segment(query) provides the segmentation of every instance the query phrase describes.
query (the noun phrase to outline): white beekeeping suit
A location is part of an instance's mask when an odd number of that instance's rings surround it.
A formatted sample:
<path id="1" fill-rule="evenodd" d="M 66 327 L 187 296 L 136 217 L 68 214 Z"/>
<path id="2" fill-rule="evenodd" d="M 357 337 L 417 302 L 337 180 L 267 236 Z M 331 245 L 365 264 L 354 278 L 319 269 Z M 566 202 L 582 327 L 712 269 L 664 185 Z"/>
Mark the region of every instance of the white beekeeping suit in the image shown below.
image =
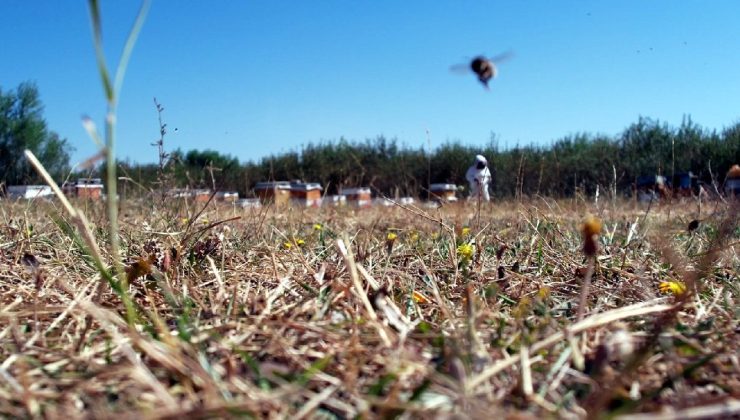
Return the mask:
<path id="1" fill-rule="evenodd" d="M 487 164 L 487 161 L 485 157 L 481 155 L 477 155 L 475 159 L 475 163 L 467 170 L 466 177 L 470 185 L 471 194 L 470 199 L 477 199 L 479 193 L 483 200 L 488 201 L 490 200 L 488 186 L 491 181 L 491 174 Z"/>

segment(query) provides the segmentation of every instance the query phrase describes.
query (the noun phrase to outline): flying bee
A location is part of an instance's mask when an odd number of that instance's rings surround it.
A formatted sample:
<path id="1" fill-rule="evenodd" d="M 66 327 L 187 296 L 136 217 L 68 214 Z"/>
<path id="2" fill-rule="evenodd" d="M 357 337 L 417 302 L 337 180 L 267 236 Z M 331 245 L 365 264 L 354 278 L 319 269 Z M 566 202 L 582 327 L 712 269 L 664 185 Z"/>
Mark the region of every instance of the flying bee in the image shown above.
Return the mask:
<path id="1" fill-rule="evenodd" d="M 467 73 L 471 71 L 477 75 L 479 81 L 489 90 L 488 82 L 493 78 L 497 77 L 498 73 L 497 65 L 502 63 L 511 58 L 514 54 L 510 51 L 508 51 L 490 58 L 483 56 L 478 56 L 474 58 L 467 64 L 460 64 L 452 66 L 450 70 L 456 73 Z"/>

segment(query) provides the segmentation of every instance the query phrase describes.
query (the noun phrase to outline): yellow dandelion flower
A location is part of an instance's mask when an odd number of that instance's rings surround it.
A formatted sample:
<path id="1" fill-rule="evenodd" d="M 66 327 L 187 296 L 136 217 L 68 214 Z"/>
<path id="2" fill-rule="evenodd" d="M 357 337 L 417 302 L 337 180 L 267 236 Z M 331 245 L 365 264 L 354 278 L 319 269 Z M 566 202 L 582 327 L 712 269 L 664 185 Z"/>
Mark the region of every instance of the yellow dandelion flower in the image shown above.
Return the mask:
<path id="1" fill-rule="evenodd" d="M 315 231 L 319 231 L 323 230 L 323 228 L 322 224 L 318 223 L 315 223 L 313 226 L 313 230 Z"/>
<path id="2" fill-rule="evenodd" d="M 397 239 L 398 235 L 394 232 L 388 232 L 386 238 L 386 249 L 389 254 L 392 252 L 395 241 Z"/>
<path id="3" fill-rule="evenodd" d="M 516 306 L 512 309 L 511 314 L 516 320 L 521 320 L 525 318 L 529 314 L 531 309 L 532 303 L 530 298 L 525 296 L 520 299 Z"/>
<path id="4" fill-rule="evenodd" d="M 602 228 L 602 224 L 600 220 L 592 215 L 587 215 L 582 227 L 582 231 L 584 236 L 588 236 L 589 237 L 595 235 L 599 235 Z"/>
<path id="5" fill-rule="evenodd" d="M 549 299 L 550 295 L 550 288 L 546 286 L 542 286 L 538 291 L 538 298 L 541 300 L 545 300 Z"/>
<path id="6" fill-rule="evenodd" d="M 457 252 L 460 257 L 466 260 L 468 260 L 472 259 L 475 249 L 474 245 L 473 245 L 469 243 L 464 243 L 457 247 Z"/>
<path id="7" fill-rule="evenodd" d="M 296 239 L 295 242 L 297 246 L 302 247 L 304 244 L 305 246 L 305 241 L 302 239 Z"/>
<path id="8" fill-rule="evenodd" d="M 293 246 L 292 243 L 288 242 L 284 242 L 283 245 L 284 248 L 288 250 L 290 250 L 292 247 Z"/>
<path id="9" fill-rule="evenodd" d="M 682 282 L 672 281 L 665 282 L 661 282 L 659 286 L 659 290 L 664 293 L 671 293 L 675 295 L 681 295 L 686 292 L 686 286 Z"/>
<path id="10" fill-rule="evenodd" d="M 461 233 L 463 237 L 470 235 L 471 230 L 470 227 L 465 226 L 465 227 L 462 228 Z"/>
<path id="11" fill-rule="evenodd" d="M 594 256 L 598 250 L 598 237 L 601 231 L 602 225 L 600 220 L 592 215 L 588 215 L 585 220 L 582 226 L 582 231 L 584 243 L 583 248 L 584 253 L 588 256 Z"/>
<path id="12" fill-rule="evenodd" d="M 429 303 L 429 299 L 423 294 L 422 293 L 417 291 L 413 291 L 412 296 L 413 300 L 417 303 L 421 303 L 424 304 Z"/>
<path id="13" fill-rule="evenodd" d="M 417 242 L 419 239 L 419 234 L 417 232 L 413 232 L 410 237 L 410 241 L 413 242 Z"/>

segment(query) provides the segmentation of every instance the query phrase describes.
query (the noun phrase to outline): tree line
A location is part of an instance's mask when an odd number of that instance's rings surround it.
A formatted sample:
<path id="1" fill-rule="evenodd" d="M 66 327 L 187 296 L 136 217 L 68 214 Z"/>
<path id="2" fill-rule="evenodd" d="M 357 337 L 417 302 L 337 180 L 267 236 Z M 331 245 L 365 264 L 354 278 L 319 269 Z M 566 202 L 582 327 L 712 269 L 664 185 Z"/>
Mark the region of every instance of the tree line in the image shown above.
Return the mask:
<path id="1" fill-rule="evenodd" d="M 131 192 L 160 191 L 174 187 L 209 188 L 239 192 L 243 196 L 251 196 L 254 185 L 259 181 L 280 180 L 299 180 L 321 183 L 331 195 L 343 187 L 369 186 L 382 194 L 425 197 L 429 183 L 450 183 L 465 185 L 464 175 L 477 153 L 488 157 L 494 178 L 490 191 L 497 197 L 540 194 L 557 197 L 571 196 L 577 192 L 593 194 L 594 190 L 628 192 L 638 176 L 661 175 L 670 177 L 675 173 L 691 171 L 703 181 L 722 183 L 725 174 L 732 165 L 740 162 L 740 121 L 720 131 L 706 129 L 686 117 L 678 127 L 642 116 L 617 135 L 578 133 L 560 138 L 548 145 L 521 145 L 501 149 L 494 135 L 486 145 L 477 146 L 448 141 L 432 150 L 407 146 L 395 138 L 379 137 L 357 141 L 345 139 L 310 143 L 290 152 L 268 156 L 255 161 L 240 162 L 236 157 L 211 150 L 166 151 L 166 124 L 161 123 L 161 107 L 157 104 L 160 115 L 160 139 L 152 146 L 159 147 L 160 162 L 153 164 L 119 161 L 121 187 Z M 81 173 L 70 174 L 69 155 L 71 146 L 48 128 L 42 114 L 43 109 L 36 86 L 25 82 L 13 91 L 0 91 L 0 182 L 8 185 L 40 181 L 22 155 L 24 149 L 31 149 L 57 180 L 82 176 L 103 176 L 103 166 Z M 133 183 L 137 188 L 126 188 Z"/>
<path id="2" fill-rule="evenodd" d="M 15 90 L 4 90 L 0 86 L 0 184 L 9 185 L 40 181 L 39 177 L 27 162 L 23 153 L 25 149 L 31 150 L 41 161 L 52 175 L 56 177 L 61 177 L 69 171 L 69 164 L 71 148 L 66 139 L 60 138 L 58 134 L 49 129 L 43 115 L 43 107 L 38 90 L 35 84 L 27 82 L 19 85 Z"/>
<path id="3" fill-rule="evenodd" d="M 638 177 L 648 175 L 664 175 L 670 179 L 672 175 L 691 171 L 704 182 L 721 184 L 726 173 L 733 164 L 740 162 L 740 123 L 718 131 L 705 129 L 686 117 L 678 128 L 642 116 L 618 135 L 611 136 L 582 133 L 566 136 L 548 145 L 525 145 L 501 150 L 494 136 L 484 147 L 465 145 L 458 141 L 446 142 L 432 151 L 400 145 L 398 139 L 380 136 L 362 141 L 337 140 L 308 144 L 295 151 L 265 157 L 257 161 L 240 163 L 237 158 L 210 150 L 173 151 L 165 165 L 165 173 L 169 173 L 172 185 L 237 191 L 244 196 L 250 196 L 256 182 L 272 180 L 299 180 L 321 183 L 331 195 L 343 187 L 369 186 L 382 194 L 424 197 L 429 183 L 450 183 L 466 185 L 464 175 L 477 153 L 488 158 L 494 177 L 490 192 L 499 197 L 539 194 L 558 197 L 572 196 L 576 191 L 592 195 L 598 186 L 603 192 L 615 189 L 621 194 L 629 191 Z M 139 183 L 146 186 L 158 185 L 158 165 L 123 163 L 123 169 Z"/>

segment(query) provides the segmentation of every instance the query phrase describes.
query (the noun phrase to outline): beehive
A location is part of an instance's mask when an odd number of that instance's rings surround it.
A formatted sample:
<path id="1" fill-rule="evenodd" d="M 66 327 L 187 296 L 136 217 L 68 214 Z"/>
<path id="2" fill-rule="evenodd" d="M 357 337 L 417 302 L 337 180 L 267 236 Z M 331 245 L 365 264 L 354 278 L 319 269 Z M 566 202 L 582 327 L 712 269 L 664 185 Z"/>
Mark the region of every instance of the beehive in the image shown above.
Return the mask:
<path id="1" fill-rule="evenodd" d="M 6 187 L 4 193 L 5 196 L 12 199 L 18 199 L 22 198 L 27 199 L 52 196 L 53 194 L 51 187 L 43 185 L 12 185 Z M 0 190 L 2 189 L 2 185 L 0 185 Z"/>
<path id="2" fill-rule="evenodd" d="M 276 206 L 284 206 L 288 204 L 290 199 L 290 183 L 286 181 L 271 181 L 267 182 L 259 182 L 254 186 L 255 193 L 263 203 L 269 203 L 274 202 Z"/>
<path id="3" fill-rule="evenodd" d="M 361 187 L 359 188 L 352 188 L 344 189 L 339 193 L 346 197 L 347 203 L 356 207 L 364 208 L 365 207 L 370 207 L 372 204 L 372 197 L 370 188 Z"/>
<path id="4" fill-rule="evenodd" d="M 211 191 L 206 189 L 199 189 L 193 191 L 193 195 L 195 203 L 196 202 L 203 203 L 207 202 L 210 198 L 211 194 Z"/>
<path id="5" fill-rule="evenodd" d="M 220 191 L 216 193 L 215 198 L 217 201 L 224 202 L 228 202 L 232 203 L 237 201 L 239 199 L 239 195 L 238 192 L 232 192 Z"/>
<path id="6" fill-rule="evenodd" d="M 330 196 L 326 196 L 323 201 L 326 203 L 330 205 L 339 207 L 340 206 L 345 206 L 347 203 L 346 196 L 342 195 L 332 195 Z"/>
<path id="7" fill-rule="evenodd" d="M 298 182 L 290 184 L 290 192 L 291 202 L 295 205 L 305 207 L 317 207 L 321 205 L 322 199 L 322 188 L 320 184 L 316 183 L 309 183 Z"/>
<path id="8" fill-rule="evenodd" d="M 63 184 L 62 189 L 65 194 L 72 197 L 85 198 L 96 200 L 101 198 L 103 187 L 102 180 L 99 178 L 79 178 L 75 183 L 66 182 Z"/>
<path id="9" fill-rule="evenodd" d="M 261 202 L 259 198 L 242 198 L 244 199 L 239 199 L 235 201 L 235 205 L 239 207 L 246 208 L 261 208 Z"/>
<path id="10" fill-rule="evenodd" d="M 436 183 L 438 184 L 430 184 L 430 197 L 432 200 L 450 202 L 457 201 L 456 193 L 457 191 L 457 186 L 454 184 Z"/>

